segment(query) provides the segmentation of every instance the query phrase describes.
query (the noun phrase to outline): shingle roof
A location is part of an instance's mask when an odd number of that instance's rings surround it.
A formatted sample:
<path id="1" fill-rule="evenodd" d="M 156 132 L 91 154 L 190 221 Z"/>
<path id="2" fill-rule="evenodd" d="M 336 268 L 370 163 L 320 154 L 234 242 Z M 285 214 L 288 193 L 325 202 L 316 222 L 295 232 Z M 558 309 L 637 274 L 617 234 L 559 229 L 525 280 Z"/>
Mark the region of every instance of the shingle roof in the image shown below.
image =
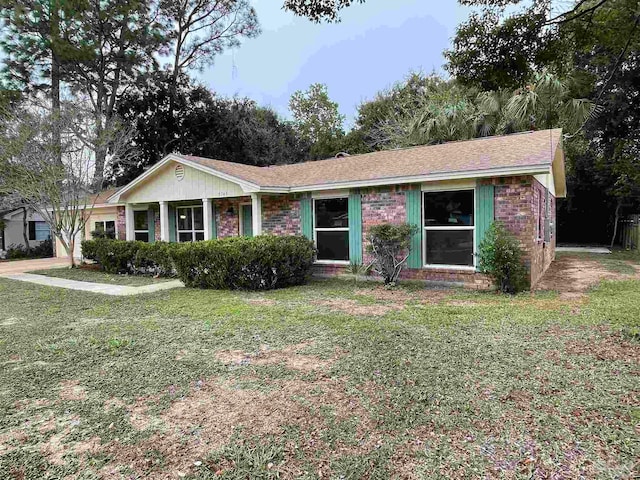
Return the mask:
<path id="1" fill-rule="evenodd" d="M 114 195 L 120 188 L 110 188 L 112 189 L 107 189 L 87 197 L 87 205 L 97 205 L 106 204 L 108 199 Z"/>
<path id="2" fill-rule="evenodd" d="M 561 137 L 561 129 L 555 129 L 481 138 L 475 140 L 451 142 L 441 144 L 375 152 L 325 160 L 267 167 L 259 167 L 185 155 L 176 155 L 186 160 L 191 161 L 262 187 L 299 187 L 387 179 L 391 181 L 396 178 L 514 168 L 551 166 Z"/>

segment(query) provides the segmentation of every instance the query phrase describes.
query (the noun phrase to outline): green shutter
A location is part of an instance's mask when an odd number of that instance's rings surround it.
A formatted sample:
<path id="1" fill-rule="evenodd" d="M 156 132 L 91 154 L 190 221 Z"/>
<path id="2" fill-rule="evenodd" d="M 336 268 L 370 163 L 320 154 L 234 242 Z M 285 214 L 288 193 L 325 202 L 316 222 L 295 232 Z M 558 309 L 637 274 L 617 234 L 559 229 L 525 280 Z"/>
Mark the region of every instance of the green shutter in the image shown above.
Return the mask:
<path id="1" fill-rule="evenodd" d="M 148 227 L 149 243 L 154 243 L 155 241 L 155 211 L 154 209 L 150 207 L 147 212 L 148 220 Z"/>
<path id="2" fill-rule="evenodd" d="M 174 207 L 170 205 L 169 205 L 168 209 L 169 221 L 169 241 L 172 242 L 176 242 L 176 212 Z"/>
<path id="3" fill-rule="evenodd" d="M 215 205 L 212 201 L 211 206 L 211 238 L 216 240 L 217 236 L 217 231 L 216 210 Z"/>
<path id="4" fill-rule="evenodd" d="M 482 185 L 478 184 L 476 191 L 476 216 L 475 223 L 476 227 L 475 244 L 475 253 L 477 254 L 479 250 L 479 246 L 486 234 L 486 233 L 494 220 L 494 185 Z"/>
<path id="5" fill-rule="evenodd" d="M 419 190 L 409 190 L 405 192 L 407 223 L 418 227 L 418 231 L 411 237 L 411 249 L 410 254 L 407 260 L 407 266 L 410 268 L 422 268 L 423 264 L 422 259 L 422 220 L 421 218 L 422 210 L 421 206 L 422 202 L 422 192 Z"/>
<path id="6" fill-rule="evenodd" d="M 300 199 L 300 214 L 301 220 L 302 234 L 309 239 L 313 241 L 313 219 L 312 200 L 308 195 Z"/>
<path id="7" fill-rule="evenodd" d="M 349 250 L 350 262 L 353 264 L 362 264 L 362 210 L 361 195 L 359 191 L 355 190 L 349 194 L 348 205 L 349 239 Z"/>

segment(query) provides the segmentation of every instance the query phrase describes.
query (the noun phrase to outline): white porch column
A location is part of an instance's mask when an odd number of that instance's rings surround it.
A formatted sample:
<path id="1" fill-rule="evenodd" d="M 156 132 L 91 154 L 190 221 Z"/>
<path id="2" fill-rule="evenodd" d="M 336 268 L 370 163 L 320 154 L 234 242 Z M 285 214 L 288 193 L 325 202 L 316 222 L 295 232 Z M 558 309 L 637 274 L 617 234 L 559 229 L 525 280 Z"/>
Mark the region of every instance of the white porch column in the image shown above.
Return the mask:
<path id="1" fill-rule="evenodd" d="M 211 199 L 209 198 L 202 198 L 203 207 L 203 211 L 204 233 L 204 240 L 212 240 L 212 230 L 211 225 L 212 227 L 211 216 L 212 216 Z"/>
<path id="2" fill-rule="evenodd" d="M 135 240 L 135 235 L 134 214 L 133 205 L 129 204 L 125 204 L 125 214 L 126 236 L 126 240 L 130 241 Z"/>
<path id="3" fill-rule="evenodd" d="M 252 207 L 252 224 L 253 236 L 262 235 L 262 209 L 261 194 L 257 193 L 251 193 Z"/>
<path id="4" fill-rule="evenodd" d="M 160 209 L 160 223 L 161 241 L 166 242 L 170 242 L 169 217 L 169 211 L 168 206 L 169 208 L 168 202 L 164 201 L 159 201 Z"/>

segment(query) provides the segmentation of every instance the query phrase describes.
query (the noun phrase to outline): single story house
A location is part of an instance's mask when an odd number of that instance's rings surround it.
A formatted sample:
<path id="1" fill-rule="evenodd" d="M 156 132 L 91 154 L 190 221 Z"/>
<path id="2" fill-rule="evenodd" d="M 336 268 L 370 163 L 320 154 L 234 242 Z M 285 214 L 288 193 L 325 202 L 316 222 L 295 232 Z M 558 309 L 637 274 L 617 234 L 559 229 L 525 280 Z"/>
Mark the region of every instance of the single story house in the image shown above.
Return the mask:
<path id="1" fill-rule="evenodd" d="M 26 207 L 17 207 L 0 213 L 0 252 L 4 252 L 10 248 L 15 247 L 26 247 L 25 238 L 25 231 L 26 231 L 29 247 L 32 248 L 36 247 L 46 240 L 51 238 L 51 232 L 49 226 L 39 214 Z"/>
<path id="2" fill-rule="evenodd" d="M 113 229 L 117 238 L 131 240 L 180 242 L 195 241 L 233 236 L 266 234 L 283 235 L 303 234 L 314 241 L 318 251 L 315 272 L 326 275 L 338 273 L 351 263 L 367 264 L 366 237 L 369 227 L 384 222 L 408 222 L 420 227 L 412 242 L 412 250 L 403 274 L 405 278 L 457 283 L 482 287 L 488 284 L 487 278 L 477 272 L 477 250 L 485 232 L 494 220 L 502 221 L 518 238 L 525 251 L 531 284 L 535 284 L 555 257 L 555 222 L 556 198 L 565 196 L 566 190 L 562 130 L 554 129 L 369 153 L 325 160 L 266 167 L 252 166 L 175 153 L 167 156 L 127 185 L 115 191 L 101 193 L 91 212 L 90 229 Z"/>

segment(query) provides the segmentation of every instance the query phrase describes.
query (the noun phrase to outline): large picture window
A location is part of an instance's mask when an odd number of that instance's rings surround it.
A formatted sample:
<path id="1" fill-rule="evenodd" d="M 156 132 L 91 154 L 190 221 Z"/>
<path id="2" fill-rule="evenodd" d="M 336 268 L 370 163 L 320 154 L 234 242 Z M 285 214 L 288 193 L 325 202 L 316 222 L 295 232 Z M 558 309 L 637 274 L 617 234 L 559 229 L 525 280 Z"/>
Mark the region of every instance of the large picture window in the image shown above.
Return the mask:
<path id="1" fill-rule="evenodd" d="M 138 241 L 149 242 L 149 229 L 148 214 L 147 210 L 138 210 L 134 212 L 134 228 L 135 240 Z"/>
<path id="2" fill-rule="evenodd" d="M 425 261 L 427 265 L 458 266 L 473 267 L 474 263 L 474 190 L 424 192 L 424 199 Z"/>
<path id="3" fill-rule="evenodd" d="M 319 261 L 328 261 L 349 262 L 349 230 L 348 207 L 348 198 L 329 198 L 327 199 L 315 199 L 314 204 L 314 226 L 316 246 L 318 252 L 317 257 Z"/>
<path id="4" fill-rule="evenodd" d="M 203 207 L 194 206 L 196 207 L 180 207 L 176 209 L 178 241 L 181 242 L 188 242 L 204 240 L 204 230 Z"/>

